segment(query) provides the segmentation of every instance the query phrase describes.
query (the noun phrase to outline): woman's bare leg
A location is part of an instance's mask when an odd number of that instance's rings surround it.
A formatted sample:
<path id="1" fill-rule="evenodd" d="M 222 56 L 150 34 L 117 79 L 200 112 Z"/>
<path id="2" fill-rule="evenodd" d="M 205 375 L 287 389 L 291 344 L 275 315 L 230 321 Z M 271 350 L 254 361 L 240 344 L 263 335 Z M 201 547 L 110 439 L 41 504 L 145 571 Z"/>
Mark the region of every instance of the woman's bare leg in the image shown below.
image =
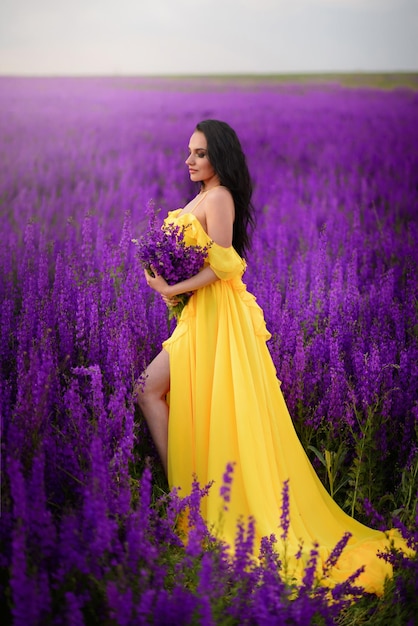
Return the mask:
<path id="1" fill-rule="evenodd" d="M 142 381 L 137 384 L 135 391 L 136 400 L 142 411 L 161 460 L 164 470 L 167 476 L 168 423 L 168 405 L 166 399 L 166 395 L 170 387 L 169 356 L 167 352 L 163 349 L 148 366 L 144 373 L 144 384 Z"/>

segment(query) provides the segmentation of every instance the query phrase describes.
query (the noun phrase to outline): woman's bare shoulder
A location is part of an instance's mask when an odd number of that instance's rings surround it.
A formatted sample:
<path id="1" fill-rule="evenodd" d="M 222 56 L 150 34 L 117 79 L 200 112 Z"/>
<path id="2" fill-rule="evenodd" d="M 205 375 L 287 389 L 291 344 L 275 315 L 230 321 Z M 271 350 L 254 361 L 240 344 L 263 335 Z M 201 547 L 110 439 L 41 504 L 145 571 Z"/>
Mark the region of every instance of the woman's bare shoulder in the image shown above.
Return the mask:
<path id="1" fill-rule="evenodd" d="M 232 201 L 232 195 L 230 191 L 227 187 L 219 185 L 219 186 L 213 188 L 208 191 L 206 198 L 208 200 L 212 198 L 215 199 L 231 199 Z"/>
<path id="2" fill-rule="evenodd" d="M 234 205 L 233 198 L 231 192 L 227 188 L 222 186 L 218 186 L 210 190 L 207 194 L 205 200 L 205 210 L 210 211 L 225 210 L 225 208 L 234 209 Z"/>
<path id="3" fill-rule="evenodd" d="M 232 244 L 233 230 L 233 226 L 235 215 L 235 208 L 231 193 L 225 188 L 220 187 L 207 194 L 206 200 L 204 208 L 207 231 L 208 235 L 218 244 L 224 247 L 228 247 Z"/>

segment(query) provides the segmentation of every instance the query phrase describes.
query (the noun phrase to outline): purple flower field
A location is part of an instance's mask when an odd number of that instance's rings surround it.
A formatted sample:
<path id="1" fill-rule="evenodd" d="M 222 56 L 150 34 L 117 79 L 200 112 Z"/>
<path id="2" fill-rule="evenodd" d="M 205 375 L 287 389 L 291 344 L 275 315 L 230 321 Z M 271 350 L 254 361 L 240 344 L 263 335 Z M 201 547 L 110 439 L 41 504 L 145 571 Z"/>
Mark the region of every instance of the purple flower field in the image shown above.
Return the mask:
<path id="1" fill-rule="evenodd" d="M 332 603 L 307 570 L 304 584 L 291 599 L 274 555 L 274 542 L 266 539 L 261 567 L 249 568 L 251 527 L 237 529 L 237 558 L 231 565 L 209 535 L 198 516 L 199 485 L 187 503 L 167 492 L 156 455 L 132 397 L 134 383 L 173 328 L 165 304 L 148 289 L 132 241 L 145 231 L 149 201 L 161 208 L 161 217 L 184 204 L 195 192 L 184 164 L 189 138 L 199 120 L 214 117 L 232 124 L 241 139 L 254 181 L 258 225 L 244 280 L 263 309 L 272 338 L 268 344 L 299 436 L 326 487 L 345 510 L 370 525 L 398 525 L 417 548 L 418 436 L 418 277 L 418 92 L 306 84 L 148 79 L 32 79 L 0 78 L 0 212 L 2 243 L 0 247 L 1 425 L 0 614 L 12 625 L 275 624 L 343 623 L 351 587 L 337 590 Z M 396 575 L 384 598 L 364 605 L 363 623 L 413 624 L 418 594 L 418 560 L 393 557 Z M 185 550 L 175 531 L 177 517 L 187 504 L 195 514 L 195 527 Z M 288 511 L 278 511 L 278 538 L 285 529 Z"/>

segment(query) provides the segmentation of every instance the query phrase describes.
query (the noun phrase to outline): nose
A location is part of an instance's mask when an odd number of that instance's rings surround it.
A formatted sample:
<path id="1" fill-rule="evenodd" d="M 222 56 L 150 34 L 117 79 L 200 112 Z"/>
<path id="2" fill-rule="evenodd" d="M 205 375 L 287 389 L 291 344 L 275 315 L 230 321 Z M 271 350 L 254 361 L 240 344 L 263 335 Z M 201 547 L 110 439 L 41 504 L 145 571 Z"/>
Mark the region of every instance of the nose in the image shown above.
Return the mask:
<path id="1" fill-rule="evenodd" d="M 191 153 L 186 160 L 185 163 L 187 165 L 191 164 L 193 161 L 193 156 Z"/>

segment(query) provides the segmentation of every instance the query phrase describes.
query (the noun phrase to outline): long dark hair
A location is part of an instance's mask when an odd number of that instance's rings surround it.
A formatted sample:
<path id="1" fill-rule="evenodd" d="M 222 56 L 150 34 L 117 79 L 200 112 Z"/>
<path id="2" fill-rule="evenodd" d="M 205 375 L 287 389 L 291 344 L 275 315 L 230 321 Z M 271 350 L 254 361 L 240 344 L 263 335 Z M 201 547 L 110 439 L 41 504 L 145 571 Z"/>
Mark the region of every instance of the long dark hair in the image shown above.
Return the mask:
<path id="1" fill-rule="evenodd" d="M 252 232 L 255 226 L 254 208 L 251 201 L 253 188 L 251 179 L 241 144 L 234 130 L 226 122 L 210 119 L 206 119 L 197 124 L 196 129 L 204 134 L 207 142 L 207 153 L 209 161 L 219 178 L 221 185 L 226 187 L 231 192 L 235 206 L 235 219 L 233 227 L 233 245 L 237 252 L 242 256 L 250 249 L 251 245 Z"/>

